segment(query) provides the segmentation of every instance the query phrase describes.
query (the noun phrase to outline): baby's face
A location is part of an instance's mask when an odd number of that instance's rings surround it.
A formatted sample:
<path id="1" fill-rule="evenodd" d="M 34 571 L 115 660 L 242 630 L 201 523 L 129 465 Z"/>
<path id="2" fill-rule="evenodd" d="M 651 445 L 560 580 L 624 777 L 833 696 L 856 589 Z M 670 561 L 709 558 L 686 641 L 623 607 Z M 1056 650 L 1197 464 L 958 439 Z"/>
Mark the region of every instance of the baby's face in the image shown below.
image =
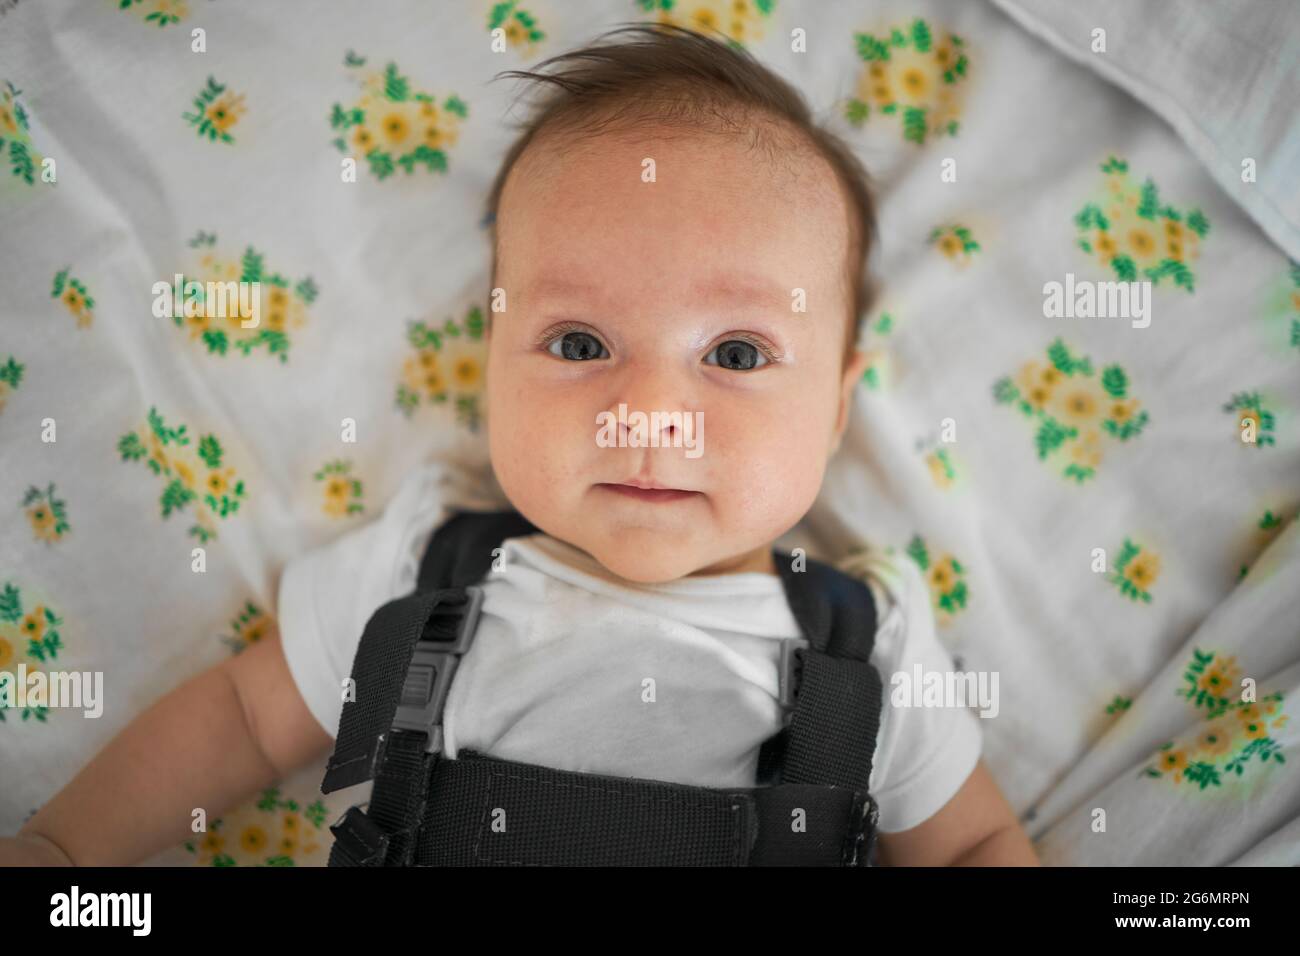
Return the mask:
<path id="1" fill-rule="evenodd" d="M 847 221 L 830 167 L 805 161 L 796 177 L 729 137 L 628 134 L 605 136 L 574 149 L 530 149 L 512 173 L 500 201 L 497 287 L 505 291 L 506 310 L 491 315 L 487 383 L 490 455 L 498 481 L 517 510 L 538 528 L 589 553 L 612 573 L 631 581 L 654 584 L 694 575 L 773 570 L 769 548 L 810 509 L 846 423 L 850 396 L 864 366 L 861 355 L 844 368 Z M 659 447 L 631 447 L 634 435 L 616 419 L 622 403 L 628 424 L 635 413 L 679 413 L 704 427 L 692 435 L 672 424 L 659 430 Z M 668 500 L 646 500 L 608 487 L 636 479 L 690 492 Z M 654 182 L 642 181 L 645 159 L 654 159 Z M 795 289 L 804 291 L 807 311 L 798 311 Z M 603 433 L 601 412 L 616 416 Z"/>

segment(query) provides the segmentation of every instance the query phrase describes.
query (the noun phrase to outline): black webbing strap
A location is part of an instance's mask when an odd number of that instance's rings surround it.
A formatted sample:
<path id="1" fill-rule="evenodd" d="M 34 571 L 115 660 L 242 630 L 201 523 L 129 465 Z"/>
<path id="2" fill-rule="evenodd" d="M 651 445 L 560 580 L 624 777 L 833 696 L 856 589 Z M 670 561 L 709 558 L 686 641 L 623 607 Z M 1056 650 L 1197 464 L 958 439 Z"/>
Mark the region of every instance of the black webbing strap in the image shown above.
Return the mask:
<path id="1" fill-rule="evenodd" d="M 482 600 L 482 589 L 473 586 L 420 592 L 385 605 L 372 616 L 358 650 L 353 674 L 368 674 L 367 689 L 357 688 L 357 701 L 345 703 L 336 750 L 328 763 L 323 793 L 374 778 L 369 813 L 360 816 L 351 811 L 330 828 L 337 838 L 330 857 L 331 865 L 410 865 L 417 845 L 430 779 L 442 749 L 442 717 L 447 694 L 459 660 L 471 642 Z M 369 661 L 372 671 L 362 670 Z"/>
<path id="2" fill-rule="evenodd" d="M 687 786 L 660 781 L 568 771 L 504 760 L 468 750 L 440 763 L 433 777 L 416 864 L 423 866 L 506 865 L 643 866 L 842 865 L 855 850 L 845 837 L 845 821 L 863 815 L 861 796 L 843 788 L 797 785 L 731 790 Z"/>
<path id="3" fill-rule="evenodd" d="M 416 643 L 424 634 L 434 608 L 441 602 L 464 600 L 463 592 L 458 589 L 439 589 L 430 591 L 419 591 L 386 603 L 374 612 L 366 625 L 355 655 L 351 673 L 354 681 L 354 699 L 346 700 L 343 707 L 334 751 L 328 762 L 321 792 L 327 793 L 371 779 L 393 723 L 403 685 Z"/>
<path id="4" fill-rule="evenodd" d="M 491 569 L 495 551 L 505 539 L 538 533 L 538 529 L 515 510 L 492 512 L 460 512 L 449 518 L 432 536 L 421 562 L 417 588 L 422 589 L 468 586 L 479 583 Z"/>
<path id="5" fill-rule="evenodd" d="M 760 748 L 759 779 L 774 783 L 827 785 L 841 787 L 866 795 L 854 865 L 866 864 L 875 835 L 878 808 L 869 794 L 870 773 L 879 729 L 883 691 L 881 678 L 869 660 L 878 624 L 874 597 L 865 583 L 819 561 L 805 557 L 797 565 L 791 554 L 774 551 L 774 560 L 792 610 L 810 646 L 795 653 L 801 659 L 796 675 L 795 705 L 789 724 Z"/>
<path id="6" fill-rule="evenodd" d="M 324 792 L 376 776 L 368 815 L 354 807 L 336 826 L 330 865 L 553 864 L 771 865 L 864 864 L 869 856 L 878 811 L 867 791 L 880 714 L 881 681 L 868 659 L 874 642 L 876 612 L 870 591 L 862 583 L 810 558 L 796 571 L 790 555 L 773 551 L 789 603 L 809 645 L 796 655 L 798 685 L 789 726 L 761 748 L 759 782 L 772 784 L 749 790 L 725 790 L 556 770 L 463 751 L 456 760 L 439 760 L 440 739 L 391 728 L 406 664 L 420 634 L 438 605 L 417 600 L 431 594 L 458 607 L 466 586 L 483 579 L 502 540 L 538 530 L 514 511 L 456 514 L 433 535 L 420 567 L 420 591 L 379 609 L 368 624 L 353 667 L 390 705 L 364 704 L 346 704 Z"/>

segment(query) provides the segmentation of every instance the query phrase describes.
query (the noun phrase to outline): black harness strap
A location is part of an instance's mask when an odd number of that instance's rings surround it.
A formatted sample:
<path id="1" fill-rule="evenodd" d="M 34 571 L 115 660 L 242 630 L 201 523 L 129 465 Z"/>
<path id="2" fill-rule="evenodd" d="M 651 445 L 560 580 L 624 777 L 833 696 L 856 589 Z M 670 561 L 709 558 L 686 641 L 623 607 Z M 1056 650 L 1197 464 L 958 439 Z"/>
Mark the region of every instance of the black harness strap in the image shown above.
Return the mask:
<path id="1" fill-rule="evenodd" d="M 461 512 L 448 519 L 432 536 L 421 562 L 418 577 L 417 589 L 465 587 L 479 583 L 491 569 L 495 551 L 505 539 L 538 533 L 539 529 L 515 510 L 495 512 Z"/>
<path id="2" fill-rule="evenodd" d="M 322 790 L 326 793 L 372 779 L 387 742 L 416 642 L 422 638 L 434 610 L 441 603 L 464 598 L 457 588 L 415 592 L 382 605 L 369 619 L 358 647 L 352 668 L 354 699 L 345 700 L 334 752 L 328 762 Z"/>
<path id="3" fill-rule="evenodd" d="M 789 726 L 762 746 L 758 789 L 726 790 L 568 771 L 508 761 L 467 750 L 453 760 L 442 759 L 441 720 L 446 693 L 460 655 L 469 647 L 482 593 L 476 585 L 491 568 L 495 550 L 504 539 L 538 531 L 517 512 L 458 513 L 435 532 L 421 563 L 418 591 L 378 609 L 366 626 L 352 672 L 366 677 L 366 689 L 344 706 L 336 750 L 327 769 L 324 793 L 374 777 L 369 814 L 354 806 L 331 830 L 337 835 L 329 865 L 614 865 L 863 865 L 868 861 L 878 810 L 868 791 L 881 699 L 881 679 L 869 662 L 876 626 L 874 602 L 866 585 L 810 558 L 797 572 L 789 555 L 773 551 L 788 599 L 808 644 L 789 656 L 790 642 L 783 646 L 782 699 L 794 710 Z"/>
<path id="4" fill-rule="evenodd" d="M 513 762 L 468 750 L 440 763 L 434 776 L 416 862 L 421 866 L 566 864 L 584 866 L 643 865 L 676 866 L 841 865 L 854 848 L 844 840 L 845 821 L 862 813 L 861 797 L 848 789 L 798 785 L 733 790 L 705 788 L 651 780 L 570 771 Z"/>

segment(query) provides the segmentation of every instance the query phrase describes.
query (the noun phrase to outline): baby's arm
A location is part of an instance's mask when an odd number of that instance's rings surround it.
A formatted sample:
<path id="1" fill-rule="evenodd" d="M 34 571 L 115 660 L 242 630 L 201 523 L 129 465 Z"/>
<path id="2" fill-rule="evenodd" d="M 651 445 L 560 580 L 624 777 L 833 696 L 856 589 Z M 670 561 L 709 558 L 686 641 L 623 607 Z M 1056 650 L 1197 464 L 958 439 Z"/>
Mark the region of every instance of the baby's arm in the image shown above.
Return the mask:
<path id="1" fill-rule="evenodd" d="M 901 866 L 1040 866 L 1031 843 L 981 759 L 961 788 L 937 813 L 912 829 L 879 835 L 879 862 L 884 865 Z"/>
<path id="2" fill-rule="evenodd" d="M 247 650 L 204 671 L 160 699 L 125 728 L 22 827 L 17 838 L 0 838 L 0 864 L 71 863 L 78 865 L 123 865 L 139 862 L 191 836 L 192 809 L 203 807 L 209 823 L 228 809 L 323 753 L 332 740 L 309 711 L 290 674 L 276 631 Z"/>

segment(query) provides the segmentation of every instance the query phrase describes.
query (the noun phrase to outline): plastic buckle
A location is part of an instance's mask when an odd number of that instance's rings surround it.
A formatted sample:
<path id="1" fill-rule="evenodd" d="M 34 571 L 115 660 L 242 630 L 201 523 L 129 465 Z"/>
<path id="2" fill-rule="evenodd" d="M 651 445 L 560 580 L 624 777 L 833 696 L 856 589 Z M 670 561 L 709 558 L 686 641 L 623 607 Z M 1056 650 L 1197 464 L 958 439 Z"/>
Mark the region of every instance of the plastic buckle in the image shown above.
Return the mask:
<path id="1" fill-rule="evenodd" d="M 802 666 L 802 659 L 795 657 L 797 653 L 807 649 L 810 645 L 809 641 L 799 638 L 788 638 L 781 641 L 779 668 L 779 690 L 778 703 L 783 711 L 791 710 L 796 706 L 797 686 Z"/>
<path id="2" fill-rule="evenodd" d="M 417 641 L 408 667 L 392 725 L 394 730 L 426 733 L 427 737 L 424 749 L 426 753 L 440 752 L 443 746 L 442 715 L 447 694 L 459 660 L 472 642 L 483 600 L 483 590 L 477 586 L 466 586 L 466 601 L 454 604 L 435 604 L 421 638 Z M 448 618 L 454 625 L 454 632 L 447 634 Z M 431 638 L 429 634 L 438 634 L 442 639 Z"/>

